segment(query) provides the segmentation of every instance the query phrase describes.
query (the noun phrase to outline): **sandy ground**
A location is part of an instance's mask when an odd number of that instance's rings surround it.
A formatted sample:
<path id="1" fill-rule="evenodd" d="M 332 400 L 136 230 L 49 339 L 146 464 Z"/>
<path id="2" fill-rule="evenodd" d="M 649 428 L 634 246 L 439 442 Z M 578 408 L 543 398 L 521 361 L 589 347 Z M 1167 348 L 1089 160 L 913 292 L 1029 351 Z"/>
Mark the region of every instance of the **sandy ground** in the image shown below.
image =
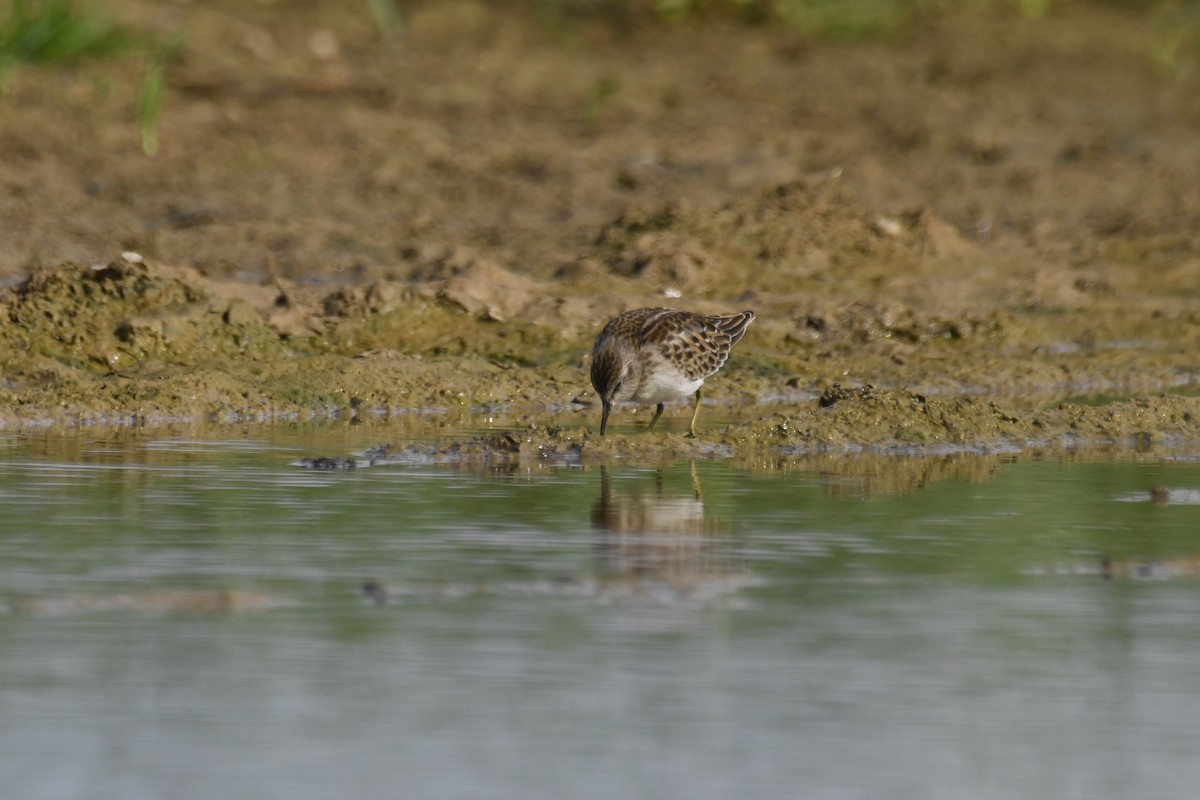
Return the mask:
<path id="1" fill-rule="evenodd" d="M 1139 445 L 1200 440 L 1200 401 L 1195 400 L 1200 304 L 1200 77 L 1157 73 L 1150 55 L 1159 21 L 1105 3 L 1055 2 L 1048 18 L 1025 21 L 1006 4 L 919 22 L 886 41 L 834 45 L 779 27 L 710 20 L 674 25 L 602 14 L 550 18 L 478 2 L 404 3 L 404 38 L 387 46 L 365 12 L 313 2 L 110 3 L 121 22 L 187 37 L 173 69 L 156 158 L 141 154 L 133 110 L 140 65 L 127 58 L 56 70 L 21 69 L 0 106 L 0 427 L 233 420 L 255 423 L 327 415 L 388 417 L 469 408 L 526 431 L 511 441 L 484 437 L 470 447 L 603 456 L 641 450 L 693 456 L 856 448 L 1015 448 L 1111 441 Z M 611 314 L 644 304 L 759 314 L 725 369 L 708 383 L 699 440 L 683 440 L 687 412 L 675 409 L 653 436 L 629 436 L 648 420 L 647 409 L 620 409 L 608 442 L 594 435 L 599 416 L 586 371 L 592 337 Z"/>

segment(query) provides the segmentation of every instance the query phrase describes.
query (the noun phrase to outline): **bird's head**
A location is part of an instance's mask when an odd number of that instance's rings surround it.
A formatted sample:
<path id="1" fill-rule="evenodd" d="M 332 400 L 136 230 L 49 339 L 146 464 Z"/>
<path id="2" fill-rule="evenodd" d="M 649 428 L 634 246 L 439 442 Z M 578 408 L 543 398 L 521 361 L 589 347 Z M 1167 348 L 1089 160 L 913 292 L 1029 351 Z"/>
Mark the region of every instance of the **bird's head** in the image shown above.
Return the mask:
<path id="1" fill-rule="evenodd" d="M 601 401 L 607 404 L 630 397 L 636 388 L 629 379 L 631 376 L 633 359 L 627 357 L 620 349 L 601 347 L 594 352 L 591 368 L 591 382 Z"/>
<path id="2" fill-rule="evenodd" d="M 613 402 L 630 398 L 637 389 L 638 379 L 636 357 L 619 347 L 602 344 L 594 350 L 591 368 L 591 382 L 603 405 L 601 429 L 601 436 L 605 433 L 609 413 Z"/>

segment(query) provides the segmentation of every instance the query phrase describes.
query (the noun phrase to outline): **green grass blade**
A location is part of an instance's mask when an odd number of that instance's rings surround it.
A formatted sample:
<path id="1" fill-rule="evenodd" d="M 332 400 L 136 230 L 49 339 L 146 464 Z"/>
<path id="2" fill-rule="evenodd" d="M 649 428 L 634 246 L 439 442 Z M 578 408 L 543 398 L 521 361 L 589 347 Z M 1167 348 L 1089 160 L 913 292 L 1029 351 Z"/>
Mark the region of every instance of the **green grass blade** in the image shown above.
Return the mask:
<path id="1" fill-rule="evenodd" d="M 393 0 L 367 0 L 368 7 L 383 38 L 390 45 L 394 45 L 399 41 L 403 31 L 403 23 Z"/>

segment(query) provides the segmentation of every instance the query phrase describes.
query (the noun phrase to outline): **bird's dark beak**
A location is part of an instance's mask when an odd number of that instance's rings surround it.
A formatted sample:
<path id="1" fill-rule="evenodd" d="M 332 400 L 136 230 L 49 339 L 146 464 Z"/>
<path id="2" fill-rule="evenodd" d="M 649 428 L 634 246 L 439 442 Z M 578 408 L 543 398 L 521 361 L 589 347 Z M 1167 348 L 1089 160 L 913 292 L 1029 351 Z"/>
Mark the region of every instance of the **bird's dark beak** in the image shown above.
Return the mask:
<path id="1" fill-rule="evenodd" d="M 611 402 L 602 401 L 603 405 L 601 426 L 600 427 L 600 436 L 605 436 L 606 432 L 607 423 L 611 407 Z"/>

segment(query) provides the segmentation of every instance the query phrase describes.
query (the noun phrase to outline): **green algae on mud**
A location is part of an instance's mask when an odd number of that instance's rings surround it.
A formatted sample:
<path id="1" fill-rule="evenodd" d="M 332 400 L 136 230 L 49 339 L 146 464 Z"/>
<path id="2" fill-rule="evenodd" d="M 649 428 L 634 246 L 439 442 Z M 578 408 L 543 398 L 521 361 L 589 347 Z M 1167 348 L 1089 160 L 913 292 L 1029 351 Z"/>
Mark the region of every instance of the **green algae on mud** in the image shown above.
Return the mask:
<path id="1" fill-rule="evenodd" d="M 3 426 L 64 421 L 112 421 L 128 417 L 146 423 L 194 418 L 239 418 L 262 421 L 350 409 L 397 411 L 472 404 L 565 402 L 549 392 L 558 386 L 553 376 L 532 385 L 542 392 L 531 396 L 530 385 L 511 364 L 498 360 L 495 346 L 480 353 L 464 343 L 469 336 L 485 341 L 497 333 L 462 309 L 438 300 L 435 292 L 384 314 L 361 313 L 356 325 L 363 333 L 348 333 L 342 306 L 325 316 L 317 299 L 306 305 L 274 287 L 231 285 L 211 281 L 192 269 L 152 264 L 131 253 L 109 264 L 92 266 L 72 264 L 43 268 L 0 295 L 1 323 Z M 400 324 L 429 331 L 425 339 L 398 337 L 410 352 L 388 349 L 358 350 L 364 340 L 376 342 L 385 337 L 372 329 L 386 316 L 417 318 Z M 458 352 L 446 352 L 446 330 L 461 343 Z M 325 296 L 345 298 L 344 289 Z"/>
<path id="2" fill-rule="evenodd" d="M 524 428 L 380 446 L 359 457 L 363 464 L 455 463 L 466 466 L 534 467 L 598 464 L 626 461 L 661 464 L 700 459 L 722 459 L 750 468 L 770 463 L 772 470 L 784 469 L 789 459 L 799 459 L 810 467 L 814 459 L 836 457 L 842 471 L 847 456 L 902 456 L 926 459 L 942 456 L 979 456 L 1116 451 L 1147 453 L 1194 449 L 1200 439 L 1200 398 L 1175 395 L 1144 397 L 1099 407 L 1066 403 L 1047 409 L 1007 409 L 990 399 L 926 397 L 908 390 L 881 390 L 869 386 L 850 391 L 837 387 L 818 400 L 801 403 L 749 421 L 701 427 L 696 438 L 672 431 L 597 434 L 595 427 L 530 423 Z"/>
<path id="3" fill-rule="evenodd" d="M 802 361 L 789 354 L 797 346 L 785 301 L 759 303 L 768 333 L 748 335 L 745 358 L 735 358 L 706 388 L 706 403 L 734 422 L 704 427 L 696 441 L 673 434 L 595 436 L 573 422 L 560 424 L 565 409 L 594 408 L 586 376 L 586 353 L 595 328 L 591 315 L 603 317 L 618 299 L 564 297 L 569 285 L 505 280 L 494 265 L 471 283 L 457 267 L 429 282 L 362 291 L 363 307 L 347 312 L 347 289 L 303 291 L 220 283 L 188 268 L 163 266 L 128 254 L 108 265 L 43 268 L 0 295 L 0 342 L 4 346 L 1 425 L 10 429 L 29 425 L 131 422 L 146 425 L 185 420 L 273 421 L 317 416 L 438 412 L 449 408 L 488 409 L 534 421 L 514 447 L 507 437 L 453 440 L 427 454 L 492 459 L 721 458 L 760 447 L 788 452 L 868 448 L 1022 448 L 1034 445 L 1200 439 L 1198 400 L 1182 396 L 1149 396 L 1103 406 L 1066 405 L 1044 408 L 1029 387 L 1078 395 L 1090 377 L 1156 387 L 1186 372 L 1187 347 L 1120 349 L 1043 348 L 1018 357 L 1016 341 L 1028 334 L 1011 323 L 985 334 L 900 341 L 897 335 L 858 336 L 859 325 L 879 325 L 854 302 L 835 311 L 850 327 L 844 332 L 828 321 L 815 324 Z M 840 375 L 863 376 L 887 388 L 828 379 Z M 405 347 L 358 348 L 399 337 Z M 1009 391 L 985 400 L 980 394 L 1007 384 Z M 1027 386 L 1008 383 L 1019 371 Z"/>

